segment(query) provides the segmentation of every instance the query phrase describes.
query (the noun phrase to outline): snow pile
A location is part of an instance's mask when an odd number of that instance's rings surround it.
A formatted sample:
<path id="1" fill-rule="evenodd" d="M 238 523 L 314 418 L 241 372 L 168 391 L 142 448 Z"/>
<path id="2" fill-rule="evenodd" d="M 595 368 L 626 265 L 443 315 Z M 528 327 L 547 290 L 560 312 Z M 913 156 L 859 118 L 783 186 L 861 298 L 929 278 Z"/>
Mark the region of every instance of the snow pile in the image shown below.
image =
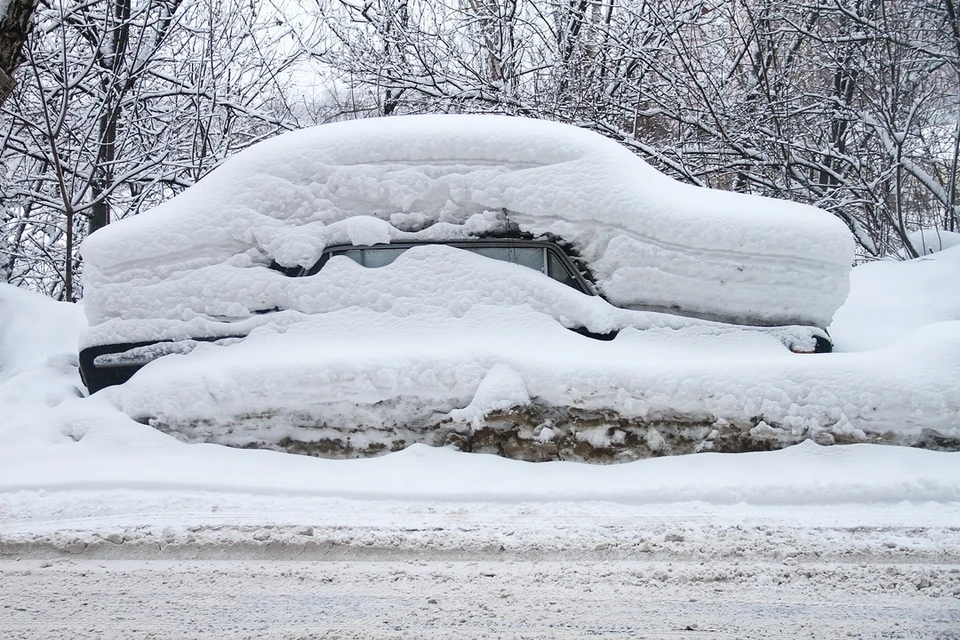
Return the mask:
<path id="1" fill-rule="evenodd" d="M 54 407 L 67 398 L 79 396 L 77 366 L 77 334 L 86 325 L 82 308 L 76 305 L 56 302 L 44 296 L 5 284 L 0 283 L 0 420 L 10 422 L 20 414 L 29 416 L 40 407 Z"/>
<path id="2" fill-rule="evenodd" d="M 670 316 L 617 309 L 520 266 L 492 261 L 441 245 L 411 248 L 388 267 L 365 269 L 345 257 L 334 258 L 313 278 L 291 279 L 266 269 L 260 291 L 267 306 L 299 297 L 308 313 L 288 311 L 218 324 L 225 331 L 252 331 L 246 340 L 226 347 L 203 343 L 189 355 L 173 355 L 151 363 L 126 384 L 98 393 L 128 415 L 188 440 L 274 447 L 325 455 L 369 455 L 420 442 L 529 458 L 607 459 L 709 450 L 778 447 L 812 438 L 819 442 L 884 442 L 949 448 L 960 436 L 960 322 L 937 322 L 960 318 L 960 300 L 949 289 L 958 272 L 954 249 L 912 262 L 867 265 L 854 270 L 855 291 L 833 327 L 842 350 L 877 341 L 880 350 L 798 357 L 782 348 L 784 328 L 751 333 Z M 915 326 L 870 307 L 880 289 L 894 310 L 912 299 L 920 314 Z M 623 329 L 612 342 L 597 341 L 563 329 L 562 322 L 600 332 Z M 149 305 L 156 296 L 150 287 L 131 291 L 133 306 Z M 877 338 L 885 325 L 898 342 Z M 123 321 L 128 331 L 137 321 Z"/>
<path id="3" fill-rule="evenodd" d="M 956 246 L 917 259 L 906 261 L 883 260 L 860 265 L 851 272 L 851 292 L 846 302 L 837 312 L 829 330 L 838 351 L 860 351 L 887 346 L 928 325 L 949 321 L 960 321 L 960 288 L 957 284 L 960 277 L 960 246 Z M 960 378 L 954 378 L 951 383 L 956 385 Z"/>
<path id="4" fill-rule="evenodd" d="M 907 235 L 907 239 L 919 256 L 929 255 L 947 249 L 960 245 L 960 233 L 939 229 L 922 229 L 911 233 Z"/>
<path id="5" fill-rule="evenodd" d="M 72 359 L 76 367 L 77 333 L 86 324 L 81 306 L 56 302 L 47 297 L 0 282 L 0 358 L 0 384 L 20 375 L 29 374 L 48 365 L 58 367 L 61 359 Z"/>
<path id="6" fill-rule="evenodd" d="M 80 398 L 75 364 L 65 365 L 82 324 L 80 308 L 2 285 L 0 289 L 0 357 L 5 375 L 0 384 L 0 521 L 7 525 L 35 511 L 48 520 L 73 509 L 27 491 L 62 489 L 90 491 L 75 510 L 91 509 L 99 517 L 116 508 L 108 489 L 179 492 L 165 507 L 140 497 L 152 509 L 194 510 L 189 501 L 208 495 L 251 492 L 263 496 L 286 496 L 291 512 L 301 508 L 303 496 L 372 500 L 576 501 L 591 504 L 602 501 L 655 505 L 693 501 L 709 504 L 794 505 L 916 501 L 951 502 L 960 498 L 959 454 L 865 445 L 824 447 L 809 443 L 778 452 L 683 456 L 610 466 L 553 463 L 540 465 L 415 445 L 397 454 L 362 460 L 325 460 L 266 451 L 184 444 L 115 410 L 102 394 Z M 960 335 L 959 323 L 941 323 L 939 333 L 923 332 L 898 347 L 865 354 L 790 356 L 766 337 L 740 333 L 740 342 L 729 343 L 729 337 L 701 336 L 679 351 L 667 332 L 633 332 L 637 339 L 670 352 L 656 360 L 669 378 L 668 362 L 686 362 L 690 372 L 717 370 L 738 351 L 751 354 L 743 364 L 793 360 L 797 365 L 766 371 L 769 379 L 801 377 L 811 380 L 832 376 L 821 384 L 846 398 L 868 392 L 876 402 L 896 385 L 908 385 L 898 397 L 884 398 L 881 413 L 917 394 L 914 411 L 934 406 L 929 400 L 956 380 L 955 371 L 942 366 L 949 356 L 925 369 L 918 363 L 939 345 L 943 353 L 958 351 L 946 338 Z M 448 367 L 437 367 L 431 374 L 438 382 L 487 378 L 462 416 L 466 421 L 503 399 L 522 400 L 545 391 L 520 377 L 522 369 L 503 365 L 482 373 L 474 363 L 451 361 Z M 366 366 L 368 380 L 332 379 L 346 389 L 366 386 L 372 398 L 378 384 L 390 383 L 409 391 L 416 382 L 393 377 L 384 344 L 374 344 L 365 352 L 351 352 L 359 361 L 385 360 L 387 367 Z M 224 361 L 202 384 L 228 404 L 250 388 L 236 390 L 222 377 Z M 763 374 L 727 390 L 750 403 L 776 397 L 772 381 L 765 389 L 752 389 Z M 174 359 L 189 360 L 202 372 L 205 360 L 196 353 L 157 360 L 142 371 L 158 370 Z M 880 387 L 881 375 L 871 378 L 874 388 L 849 380 L 875 369 L 892 377 L 887 387 Z M 290 348 L 288 379 L 297 379 L 311 354 L 301 354 L 299 363 Z M 300 391 L 335 396 L 339 389 L 311 379 Z M 614 361 L 594 386 L 605 388 L 623 363 Z M 248 341 L 236 347 L 270 352 L 270 342 Z M 529 333 L 500 345 L 504 353 L 518 348 Z M 580 353 L 557 354 L 551 366 L 577 360 Z M 437 325 L 426 325 L 416 340 L 425 344 Z M 332 341 L 327 348 L 346 357 L 350 347 Z M 703 360 L 700 346 L 715 348 L 714 358 Z M 176 383 L 170 379 L 155 394 L 171 393 Z M 909 350 L 926 354 L 912 362 L 902 359 Z M 453 354 L 469 352 L 470 343 L 453 346 Z M 530 322 L 547 324 L 542 315 L 530 313 Z M 187 377 L 178 386 L 191 388 L 198 380 Z M 669 388 L 651 386 L 651 391 L 666 394 Z M 675 390 L 683 392 L 683 380 L 674 380 Z M 558 336 L 580 337 L 558 328 Z M 870 360 L 850 360 L 856 355 L 873 356 Z M 240 365 L 249 358 L 239 356 L 231 365 Z M 656 384 L 653 376 L 636 384 Z M 428 377 L 420 380 L 427 386 L 435 383 Z M 405 346 L 393 344 L 396 354 Z"/>
<path id="7" fill-rule="evenodd" d="M 192 441 L 268 446 L 326 455 L 368 455 L 415 443 L 454 444 L 470 450 L 494 451 L 506 441 L 517 442 L 517 456 L 535 460 L 540 449 L 564 459 L 615 459 L 696 450 L 780 447 L 812 437 L 823 443 L 869 441 L 938 445 L 926 439 L 932 429 L 945 439 L 960 439 L 960 323 L 933 324 L 880 351 L 802 356 L 789 353 L 772 337 L 749 333 L 712 335 L 696 329 L 625 331 L 611 342 L 599 342 L 568 331 L 535 310 L 474 307 L 459 317 L 440 310 L 400 317 L 353 308 L 322 314 L 279 331 L 263 327 L 241 343 L 227 347 L 204 345 L 186 356 L 169 356 L 148 365 L 127 383 L 98 393 L 129 415 Z M 488 448 L 481 439 L 483 430 L 500 430 Z"/>
<path id="8" fill-rule="evenodd" d="M 882 519 L 922 507 L 928 522 L 943 524 L 945 512 L 955 519 L 960 486 L 956 454 L 868 445 L 823 447 L 810 442 L 778 452 L 681 456 L 609 466 L 556 463 L 536 465 L 415 445 L 400 453 L 364 460 L 325 460 L 266 451 L 184 444 L 117 411 L 104 393 L 79 398 L 74 345 L 82 323 L 78 308 L 0 285 L 0 522 L 23 533 L 62 528 L 67 516 L 78 529 L 108 522 L 182 522 L 188 517 L 217 517 L 216 509 L 233 504 L 230 518 L 251 521 L 302 517 L 305 499 L 337 500 L 347 525 L 371 515 L 365 500 L 407 501 L 413 528 L 440 501 L 446 501 L 458 526 L 462 526 L 461 501 L 479 501 L 474 518 L 490 520 L 482 500 L 523 509 L 523 501 L 553 500 L 592 506 L 608 500 L 614 513 L 623 505 L 646 506 L 658 517 L 673 512 L 670 503 L 693 502 L 692 513 L 712 513 L 723 506 L 778 505 L 881 504 L 865 514 Z M 364 389 L 368 402 L 389 386 L 422 395 L 444 383 L 467 390 L 456 416 L 464 425 L 505 399 L 520 402 L 543 394 L 570 395 L 574 387 L 605 394 L 631 415 L 656 413 L 673 395 L 690 403 L 706 388 L 701 403 L 725 410 L 785 411 L 805 392 L 820 405 L 798 405 L 793 411 L 860 414 L 843 427 L 850 430 L 868 424 L 957 427 L 960 321 L 938 322 L 914 331 L 903 325 L 904 336 L 890 346 L 866 352 L 803 356 L 787 355 L 775 340 L 761 334 L 708 334 L 694 328 L 629 333 L 608 344 L 606 368 L 599 370 L 600 357 L 586 356 L 581 338 L 528 309 L 523 327 L 513 338 L 481 323 L 471 325 L 476 332 L 449 346 L 448 359 L 415 381 L 403 378 L 423 360 L 439 356 L 444 342 L 434 339 L 433 353 L 419 354 L 441 327 L 477 322 L 469 313 L 459 318 L 439 312 L 406 335 L 416 344 L 410 347 L 382 336 L 361 351 L 334 337 L 345 330 L 362 331 L 362 316 L 376 313 L 362 308 L 330 313 L 329 340 L 318 340 L 303 354 L 291 347 L 267 367 L 287 361 L 282 377 L 262 377 L 237 390 L 228 371 L 267 357 L 281 335 L 260 329 L 265 337 L 227 348 L 206 347 L 189 355 L 161 359 L 145 368 L 130 384 L 156 383 L 145 401 L 162 403 L 165 393 L 221 413 L 250 392 L 288 394 L 336 398 L 340 389 Z M 868 265 L 854 270 L 854 300 L 862 286 L 876 286 L 894 274 L 902 283 L 889 292 L 890 305 L 913 284 L 931 297 L 914 302 L 925 308 L 944 297 L 925 281 L 941 272 L 958 273 L 944 251 L 934 259 L 891 264 L 882 274 Z M 479 355 L 496 343 L 503 354 L 522 350 L 524 342 L 541 333 L 561 347 L 524 366 L 506 357 L 487 369 Z M 574 371 L 583 365 L 586 371 L 549 390 L 550 368 Z M 319 379 L 311 360 L 323 351 L 325 366 L 335 362 L 327 379 Z M 639 376 L 619 399 L 613 388 L 630 370 Z M 289 329 L 323 338 L 321 325 L 300 324 Z M 821 506 L 796 510 L 796 518 L 824 517 Z M 321 522 L 331 503 L 317 503 L 313 512 Z M 528 377 L 529 367 L 540 367 L 542 383 Z M 871 318 L 862 309 L 850 315 L 869 325 Z M 624 338 L 625 355 L 619 356 L 617 343 Z M 113 390 L 121 404 L 124 386 Z M 830 513 L 850 513 L 845 505 Z M 541 507 L 553 514 L 556 504 Z"/>
<path id="9" fill-rule="evenodd" d="M 742 323 L 826 325 L 846 295 L 853 243 L 842 224 L 824 211 L 798 204 L 686 186 L 663 176 L 620 145 L 584 130 L 549 122 L 493 116 L 420 116 L 339 123 L 287 134 L 265 142 L 237 155 L 194 187 L 152 211 L 97 232 L 84 242 L 86 308 L 92 327 L 85 344 L 171 337 L 201 329 L 218 332 L 209 322 L 250 318 L 253 311 L 275 307 L 308 314 L 326 311 L 332 297 L 343 307 L 384 304 L 380 291 L 367 300 L 362 286 L 351 286 L 348 295 L 327 285 L 288 282 L 267 267 L 274 261 L 284 266 L 311 266 L 326 247 L 339 244 L 376 244 L 393 240 L 458 239 L 514 232 L 565 239 L 578 252 L 605 296 L 617 306 L 678 312 Z M 498 304 L 503 285 L 473 304 Z M 419 273 L 397 273 L 411 288 Z M 450 310 L 450 300 L 440 297 L 431 303 Z M 485 270 L 476 280 L 491 279 L 494 274 Z"/>
<path id="10" fill-rule="evenodd" d="M 276 304 L 295 287 L 317 287 L 307 313 L 285 312 L 222 325 L 246 328 L 260 322 L 245 341 L 225 347 L 205 343 L 189 355 L 166 357 L 147 366 L 125 385 L 98 393 L 129 415 L 188 440 L 285 448 L 324 455 L 370 455 L 418 441 L 530 458 L 605 459 L 695 451 L 785 446 L 811 437 L 818 442 L 881 442 L 952 448 L 960 436 L 960 300 L 953 285 L 960 270 L 958 248 L 912 261 L 868 264 L 853 270 L 853 292 L 831 328 L 839 350 L 863 352 L 798 356 L 783 349 L 781 331 L 745 332 L 675 317 L 617 309 L 523 268 L 438 245 L 413 248 L 388 266 L 368 270 L 345 258 L 335 258 L 313 278 L 291 280 L 265 271 L 276 285 L 263 287 L 266 304 Z M 623 329 L 616 339 L 602 343 L 565 330 L 553 317 L 600 332 Z M 643 331 L 625 328 L 646 319 Z M 491 277 L 478 280 L 474 275 L 484 268 Z M 146 290 L 140 303 L 147 304 L 153 295 Z"/>

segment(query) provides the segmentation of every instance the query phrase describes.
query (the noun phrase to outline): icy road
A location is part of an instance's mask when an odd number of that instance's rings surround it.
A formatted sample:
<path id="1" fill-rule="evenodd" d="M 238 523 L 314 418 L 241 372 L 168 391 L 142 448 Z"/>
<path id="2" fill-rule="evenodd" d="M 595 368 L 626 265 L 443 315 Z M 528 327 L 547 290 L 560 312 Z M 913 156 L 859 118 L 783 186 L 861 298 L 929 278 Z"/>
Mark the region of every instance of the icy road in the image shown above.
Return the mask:
<path id="1" fill-rule="evenodd" d="M 666 638 L 960 638 L 960 511 L 940 504 L 890 505 L 889 510 L 842 504 L 807 508 L 709 504 L 651 505 L 543 503 L 368 502 L 300 497 L 113 492 L 111 515 L 96 515 L 83 508 L 83 492 L 45 495 L 48 510 L 7 528 L 0 549 L 0 638 L 64 638 L 548 638 L 619 637 Z"/>
<path id="2" fill-rule="evenodd" d="M 439 560 L 432 555 L 419 560 L 393 561 L 376 560 L 303 562 L 213 561 L 145 562 L 66 560 L 56 563 L 29 561 L 3 563 L 4 589 L 14 593 L 4 599 L 3 638 L 431 638 L 438 637 L 549 638 L 617 637 L 672 638 L 960 638 L 960 613 L 955 600 L 927 596 L 915 586 L 916 581 L 951 579 L 956 584 L 956 565 L 886 564 L 880 559 L 833 564 L 744 560 L 705 564 L 698 560 L 502 562 L 498 560 Z"/>

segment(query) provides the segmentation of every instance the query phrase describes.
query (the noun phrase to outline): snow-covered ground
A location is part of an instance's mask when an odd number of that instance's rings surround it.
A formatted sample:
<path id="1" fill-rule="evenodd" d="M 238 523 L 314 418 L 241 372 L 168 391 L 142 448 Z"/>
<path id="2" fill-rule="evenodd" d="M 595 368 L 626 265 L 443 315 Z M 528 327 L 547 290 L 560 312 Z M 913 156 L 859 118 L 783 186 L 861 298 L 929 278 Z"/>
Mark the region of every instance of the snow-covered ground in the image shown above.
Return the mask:
<path id="1" fill-rule="evenodd" d="M 167 524 L 115 527 L 95 533 L 66 531 L 38 546 L 6 545 L 0 563 L 0 636 L 7 638 L 367 638 L 751 638 L 895 638 L 956 640 L 960 626 L 957 512 L 932 504 L 911 509 L 870 507 L 753 509 L 694 503 L 642 507 L 607 503 L 362 502 L 206 493 L 180 505 L 195 511 L 169 512 Z M 159 520 L 134 493 L 116 492 L 116 510 L 139 506 L 116 521 Z"/>
<path id="2" fill-rule="evenodd" d="M 311 637 L 675 637 L 960 638 L 960 454 L 867 444 L 826 447 L 809 442 L 775 452 L 676 456 L 605 466 L 560 462 L 537 464 L 421 446 L 373 459 L 329 460 L 179 441 L 132 420 L 103 397 L 80 397 L 75 342 L 84 320 L 80 309 L 2 285 L 0 302 L 0 638 Z M 891 379 L 915 385 L 916 392 L 949 398 L 960 385 L 956 367 L 960 329 L 960 246 L 915 261 L 872 263 L 853 269 L 851 296 L 831 327 L 840 354 L 798 357 L 815 372 L 824 358 L 850 358 L 849 378 L 833 378 L 837 394 L 871 392 L 864 381 Z M 936 417 L 946 425 L 960 426 L 956 402 Z"/>

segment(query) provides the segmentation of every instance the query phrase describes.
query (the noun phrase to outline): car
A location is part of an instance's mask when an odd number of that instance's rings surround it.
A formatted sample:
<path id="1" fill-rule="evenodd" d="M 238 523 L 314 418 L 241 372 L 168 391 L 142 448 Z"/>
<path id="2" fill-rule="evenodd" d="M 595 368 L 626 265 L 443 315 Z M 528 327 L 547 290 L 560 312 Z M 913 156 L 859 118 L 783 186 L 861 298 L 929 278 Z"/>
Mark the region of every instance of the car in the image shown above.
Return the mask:
<path id="1" fill-rule="evenodd" d="M 84 302 L 90 326 L 82 338 L 79 366 L 89 392 L 103 394 L 137 419 L 183 438 L 329 455 L 355 455 L 395 449 L 420 441 L 472 448 L 501 412 L 527 413 L 525 430 L 539 438 L 569 417 L 614 425 L 643 405 L 621 382 L 616 402 L 554 400 L 531 412 L 549 392 L 528 396 L 532 385 L 524 358 L 542 373 L 545 358 L 570 368 L 569 353 L 599 371 L 636 345 L 665 340 L 677 354 L 825 353 L 832 348 L 826 326 L 846 295 L 853 248 L 849 232 L 836 218 L 814 207 L 681 184 L 661 174 L 614 141 L 569 125 L 505 116 L 409 116 L 336 123 L 279 136 L 243 151 L 188 190 L 144 214 L 111 225 L 85 240 Z M 718 415 L 686 416 L 678 403 L 676 424 L 714 424 Z M 394 435 L 370 436 L 383 426 Z"/>
<path id="2" fill-rule="evenodd" d="M 338 245 L 326 249 L 317 262 L 309 268 L 300 267 L 286 268 L 274 262 L 270 267 L 292 277 L 309 277 L 317 274 L 331 258 L 343 256 L 366 268 L 383 267 L 393 262 L 401 253 L 415 246 L 441 244 L 477 255 L 530 268 L 587 296 L 597 296 L 593 283 L 575 266 L 574 259 L 557 242 L 504 237 L 496 238 L 485 237 L 467 241 L 401 242 L 379 245 Z M 179 340 L 157 340 L 89 346 L 80 351 L 80 367 L 82 380 L 90 393 L 128 380 L 144 365 L 165 355 L 190 353 L 200 343 L 207 342 L 218 345 L 226 345 L 242 339 L 246 335 L 228 331 L 208 335 L 195 335 Z M 744 327 L 743 330 L 777 333 L 787 348 L 796 353 L 827 353 L 833 349 L 827 330 L 816 327 L 784 327 L 780 328 Z M 587 337 L 602 340 L 612 340 L 619 331 L 596 333 L 583 326 L 576 325 L 568 328 Z M 269 314 L 279 312 L 279 307 L 252 310 L 253 314 Z"/>

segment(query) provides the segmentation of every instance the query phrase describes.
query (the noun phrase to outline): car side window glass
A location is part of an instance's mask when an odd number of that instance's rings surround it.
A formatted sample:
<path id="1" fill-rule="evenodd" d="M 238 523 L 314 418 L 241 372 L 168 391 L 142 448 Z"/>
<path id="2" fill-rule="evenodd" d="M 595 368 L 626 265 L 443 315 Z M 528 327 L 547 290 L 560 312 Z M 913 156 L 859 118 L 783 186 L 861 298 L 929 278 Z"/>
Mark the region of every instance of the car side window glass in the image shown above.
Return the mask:
<path id="1" fill-rule="evenodd" d="M 344 256 L 365 267 L 374 268 L 385 266 L 391 264 L 407 248 L 381 248 L 371 248 L 340 250 L 327 254 L 330 256 Z"/>
<path id="2" fill-rule="evenodd" d="M 573 288 L 580 289 L 580 286 L 567 267 L 553 251 L 547 251 L 548 258 L 547 261 L 547 275 L 556 280 Z"/>
<path id="3" fill-rule="evenodd" d="M 556 251 L 546 246 L 497 246 L 471 245 L 467 243 L 456 243 L 451 245 L 487 258 L 513 263 L 536 270 L 559 282 L 589 295 L 594 295 L 574 274 L 571 268 Z M 344 256 L 367 268 L 375 268 L 389 265 L 410 246 L 383 246 L 334 249 L 324 253 L 320 260 L 303 275 L 315 275 L 332 256 Z"/>
<path id="4" fill-rule="evenodd" d="M 545 273 L 544 254 L 543 248 L 539 247 L 462 247 L 481 256 L 512 263 L 531 268 Z"/>
<path id="5" fill-rule="evenodd" d="M 338 256 L 343 256 L 347 257 L 363 267 L 364 264 L 363 251 L 358 249 L 354 250 L 339 251 L 331 255 Z"/>
<path id="6" fill-rule="evenodd" d="M 378 248 L 366 249 L 362 251 L 362 265 L 369 268 L 375 268 L 385 266 L 390 264 L 402 253 L 407 249 L 405 248 Z"/>

